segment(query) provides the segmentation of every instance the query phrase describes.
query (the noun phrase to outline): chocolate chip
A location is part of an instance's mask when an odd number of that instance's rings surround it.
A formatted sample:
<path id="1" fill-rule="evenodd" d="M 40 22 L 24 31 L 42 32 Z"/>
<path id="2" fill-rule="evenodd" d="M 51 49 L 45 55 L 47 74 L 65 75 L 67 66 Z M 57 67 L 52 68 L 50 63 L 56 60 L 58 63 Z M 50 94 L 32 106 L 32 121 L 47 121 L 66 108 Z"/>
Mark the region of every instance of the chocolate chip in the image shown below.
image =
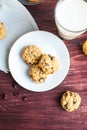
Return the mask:
<path id="1" fill-rule="evenodd" d="M 76 104 L 76 101 L 74 101 L 73 104 Z"/>
<path id="2" fill-rule="evenodd" d="M 51 55 L 47 55 L 50 57 L 51 59 Z"/>
<path id="3" fill-rule="evenodd" d="M 3 94 L 2 97 L 5 101 L 7 98 L 7 94 Z"/>
<path id="4" fill-rule="evenodd" d="M 19 92 L 14 92 L 13 94 L 14 96 L 18 96 L 19 94 Z"/>
<path id="5" fill-rule="evenodd" d="M 67 109 L 68 109 L 68 103 L 63 106 Z"/>
<path id="6" fill-rule="evenodd" d="M 2 21 L 1 24 L 3 25 Z"/>
<path id="7" fill-rule="evenodd" d="M 31 62 L 28 62 L 29 65 L 32 66 Z"/>
<path id="8" fill-rule="evenodd" d="M 21 98 L 23 99 L 21 100 L 26 101 L 27 99 L 27 97 L 25 96 Z"/>
<path id="9" fill-rule="evenodd" d="M 47 66 L 49 66 L 49 64 L 47 63 L 44 64 Z"/>
<path id="10" fill-rule="evenodd" d="M 53 56 L 50 57 L 52 61 L 54 58 Z"/>
<path id="11" fill-rule="evenodd" d="M 72 93 L 70 93 L 70 96 L 72 96 Z"/>
<path id="12" fill-rule="evenodd" d="M 66 92 L 64 96 L 67 97 L 67 93 Z"/>
<path id="13" fill-rule="evenodd" d="M 18 84 L 15 82 L 13 82 L 12 86 L 13 88 L 17 88 Z"/>

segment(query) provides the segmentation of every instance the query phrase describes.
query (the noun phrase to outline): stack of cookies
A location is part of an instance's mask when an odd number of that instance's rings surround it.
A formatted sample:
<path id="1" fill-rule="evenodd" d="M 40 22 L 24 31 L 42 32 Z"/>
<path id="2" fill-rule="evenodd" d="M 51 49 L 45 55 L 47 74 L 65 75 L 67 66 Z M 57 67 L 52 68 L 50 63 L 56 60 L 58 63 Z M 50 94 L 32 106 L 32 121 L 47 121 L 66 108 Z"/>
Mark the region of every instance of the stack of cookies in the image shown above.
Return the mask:
<path id="1" fill-rule="evenodd" d="M 29 65 L 29 69 L 28 73 L 31 79 L 36 83 L 40 83 L 44 82 L 46 78 L 47 78 L 49 74 L 53 74 L 55 71 L 59 69 L 59 64 L 57 59 L 55 59 L 57 58 L 49 54 L 43 54 L 40 48 L 35 45 L 31 45 L 29 46 L 24 47 L 21 54 L 22 58 L 24 61 L 25 62 Z"/>

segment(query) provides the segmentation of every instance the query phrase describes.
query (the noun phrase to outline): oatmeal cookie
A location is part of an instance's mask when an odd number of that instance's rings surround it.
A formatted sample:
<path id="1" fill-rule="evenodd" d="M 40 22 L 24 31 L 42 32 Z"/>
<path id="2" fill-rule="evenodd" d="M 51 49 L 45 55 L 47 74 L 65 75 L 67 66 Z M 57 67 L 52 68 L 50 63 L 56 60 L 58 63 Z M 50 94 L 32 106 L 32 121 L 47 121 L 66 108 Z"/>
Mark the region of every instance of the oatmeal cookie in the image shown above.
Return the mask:
<path id="1" fill-rule="evenodd" d="M 42 53 L 40 49 L 41 48 L 39 48 L 35 45 L 29 45 L 31 46 L 27 46 L 23 48 L 21 55 L 24 61 L 28 64 L 37 64 L 38 60 Z"/>
<path id="2" fill-rule="evenodd" d="M 46 54 L 42 54 L 38 63 L 38 67 L 40 67 L 43 71 L 44 72 L 47 74 L 51 74 L 55 72 L 53 71 L 56 71 L 59 67 L 59 65 L 57 59 L 53 56 Z"/>
<path id="3" fill-rule="evenodd" d="M 69 112 L 74 111 L 76 108 L 77 110 L 81 102 L 81 98 L 78 93 L 69 91 L 66 91 L 62 96 L 61 100 L 61 104 L 64 109 Z"/>
<path id="4" fill-rule="evenodd" d="M 87 55 L 87 39 L 82 45 L 82 49 L 84 54 Z"/>
<path id="5" fill-rule="evenodd" d="M 2 22 L 0 22 L 0 40 L 4 38 L 6 35 L 6 30 Z"/>
<path id="6" fill-rule="evenodd" d="M 28 72 L 31 79 L 36 83 L 40 83 L 44 82 L 47 77 L 47 73 L 46 75 L 37 65 L 32 65 L 30 69 L 29 68 L 29 72 Z"/>

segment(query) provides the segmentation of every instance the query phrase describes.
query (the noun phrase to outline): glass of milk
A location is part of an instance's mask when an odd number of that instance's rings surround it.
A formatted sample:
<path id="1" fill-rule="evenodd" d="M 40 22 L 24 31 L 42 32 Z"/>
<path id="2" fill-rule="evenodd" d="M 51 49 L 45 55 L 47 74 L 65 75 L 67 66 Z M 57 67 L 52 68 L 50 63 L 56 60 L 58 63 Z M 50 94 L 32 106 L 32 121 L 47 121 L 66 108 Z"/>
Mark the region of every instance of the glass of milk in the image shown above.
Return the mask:
<path id="1" fill-rule="evenodd" d="M 61 37 L 65 39 L 73 39 L 75 38 L 86 31 L 87 31 L 87 1 L 85 0 L 59 0 L 55 8 L 55 22 L 58 29 L 58 32 Z"/>

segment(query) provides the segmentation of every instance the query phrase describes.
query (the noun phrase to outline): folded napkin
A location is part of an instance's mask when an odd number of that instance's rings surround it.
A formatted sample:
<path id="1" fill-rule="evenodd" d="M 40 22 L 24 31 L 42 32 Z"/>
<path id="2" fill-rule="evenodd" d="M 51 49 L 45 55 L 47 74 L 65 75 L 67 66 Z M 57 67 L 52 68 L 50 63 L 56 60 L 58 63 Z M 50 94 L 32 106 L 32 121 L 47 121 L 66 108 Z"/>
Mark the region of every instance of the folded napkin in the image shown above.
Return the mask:
<path id="1" fill-rule="evenodd" d="M 9 70 L 8 64 L 8 60 L 9 52 L 11 47 L 18 38 L 25 33 L 36 30 L 38 30 L 38 27 L 36 23 L 31 15 L 27 10 L 21 3 L 16 0 L 9 0 L 11 1 L 4 0 L 0 0 L 0 21 L 3 22 L 4 25 L 6 29 L 7 33 L 5 38 L 1 40 L 0 41 L 0 70 L 1 70 L 7 73 Z"/>

